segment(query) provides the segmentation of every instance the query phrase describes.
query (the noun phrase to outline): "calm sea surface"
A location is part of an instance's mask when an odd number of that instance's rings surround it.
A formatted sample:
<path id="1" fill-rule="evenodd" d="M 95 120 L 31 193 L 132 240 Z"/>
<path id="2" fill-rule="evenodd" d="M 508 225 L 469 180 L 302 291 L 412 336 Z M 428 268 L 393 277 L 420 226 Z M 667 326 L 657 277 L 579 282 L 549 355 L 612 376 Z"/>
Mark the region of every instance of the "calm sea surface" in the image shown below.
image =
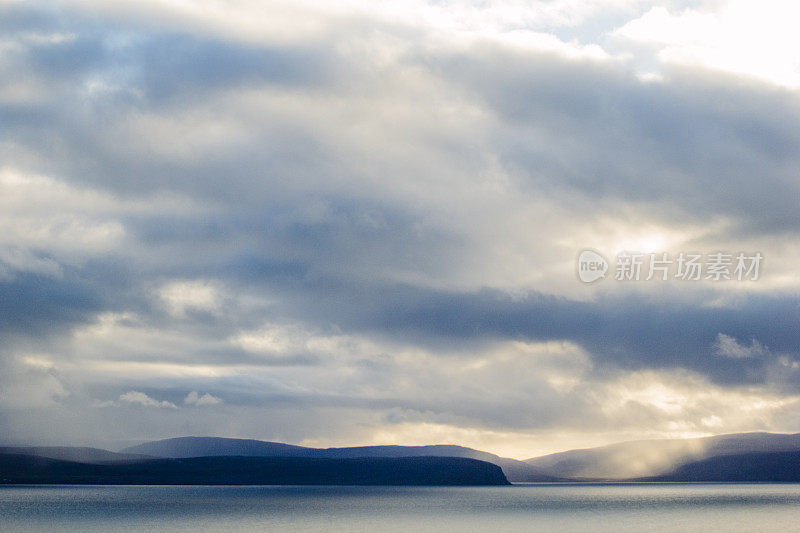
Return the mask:
<path id="1" fill-rule="evenodd" d="M 543 531 L 560 533 L 572 531 L 612 532 L 627 531 L 701 531 L 705 533 L 720 531 L 800 531 L 800 484 L 621 484 L 599 485 L 537 484 L 506 487 L 285 487 L 48 486 L 0 487 L 0 531 L 165 531 L 338 531 L 388 532 L 399 531 Z"/>

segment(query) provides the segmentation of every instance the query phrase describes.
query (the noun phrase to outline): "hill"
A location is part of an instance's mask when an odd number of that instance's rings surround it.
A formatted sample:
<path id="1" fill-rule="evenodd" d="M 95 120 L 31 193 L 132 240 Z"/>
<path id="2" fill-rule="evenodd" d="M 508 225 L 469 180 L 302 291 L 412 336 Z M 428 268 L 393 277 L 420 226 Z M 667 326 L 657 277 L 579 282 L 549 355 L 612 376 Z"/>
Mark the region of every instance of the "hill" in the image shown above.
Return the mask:
<path id="1" fill-rule="evenodd" d="M 640 481 L 683 482 L 800 482 L 800 452 L 766 452 L 716 456 L 711 458 L 682 465 L 669 474 L 644 479 Z"/>
<path id="2" fill-rule="evenodd" d="M 509 485 L 500 468 L 492 464 L 467 458 L 435 457 L 336 459 L 285 457 L 205 457 L 182 459 L 153 459 L 131 463 L 84 463 L 17 454 L 0 454 L 0 483 L 11 484 L 101 484 L 186 485 Z"/>
<path id="3" fill-rule="evenodd" d="M 402 446 L 395 445 L 333 448 L 312 448 L 265 441 L 214 437 L 180 437 L 149 442 L 126 448 L 122 452 L 128 454 L 141 454 L 158 457 L 179 458 L 210 456 L 298 457 L 342 459 L 346 458 L 413 457 L 458 457 L 474 459 L 491 463 L 501 467 L 509 480 L 516 482 L 536 482 L 559 481 L 563 479 L 542 473 L 534 466 L 529 465 L 524 462 L 465 447 L 454 445 Z"/>
<path id="4" fill-rule="evenodd" d="M 667 474 L 682 465 L 719 456 L 752 453 L 800 451 L 800 434 L 776 434 L 762 433 L 733 434 L 693 439 L 669 439 L 625 442 L 596 448 L 572 450 L 530 459 L 524 461 L 544 473 L 555 477 L 579 479 L 623 479 L 649 477 Z"/>
<path id="5" fill-rule="evenodd" d="M 37 446 L 33 447 L 0 447 L 0 454 L 8 454 L 27 455 L 55 459 L 85 463 L 115 463 L 134 462 L 156 458 L 151 456 L 136 454 L 118 453 L 98 448 L 82 447 L 52 446 Z"/>

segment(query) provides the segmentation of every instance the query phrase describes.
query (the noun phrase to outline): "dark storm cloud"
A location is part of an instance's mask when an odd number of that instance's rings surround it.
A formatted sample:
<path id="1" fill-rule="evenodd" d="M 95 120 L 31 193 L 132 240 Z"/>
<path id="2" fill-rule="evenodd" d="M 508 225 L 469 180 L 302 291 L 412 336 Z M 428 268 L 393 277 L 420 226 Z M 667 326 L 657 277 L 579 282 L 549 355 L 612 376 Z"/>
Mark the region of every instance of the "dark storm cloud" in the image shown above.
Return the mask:
<path id="1" fill-rule="evenodd" d="M 20 274 L 11 279 L 0 280 L 0 337 L 8 341 L 9 338 L 47 336 L 57 333 L 64 333 L 72 327 L 92 321 L 96 312 L 105 308 L 107 303 L 98 287 L 73 275 L 68 274 L 61 278 L 55 279 L 49 276 L 33 274 Z"/>
<path id="2" fill-rule="evenodd" d="M 571 340 L 584 346 L 599 362 L 628 369 L 681 367 L 698 371 L 716 382 L 729 383 L 763 383 L 766 367 L 775 362 L 770 360 L 721 360 L 713 355 L 712 346 L 718 334 L 726 332 L 747 344 L 752 339 L 769 339 L 770 348 L 776 352 L 788 354 L 795 360 L 799 360 L 800 331 L 796 328 L 800 315 L 797 300 L 793 298 L 751 298 L 739 308 L 730 309 L 704 306 L 695 302 L 658 300 L 633 296 L 604 298 L 594 303 L 572 302 L 567 300 L 539 295 L 518 302 L 499 295 L 486 295 L 465 299 L 440 298 L 431 306 L 423 305 L 420 314 L 412 313 L 408 326 L 434 329 L 470 336 L 494 335 L 531 340 Z"/>
<path id="3" fill-rule="evenodd" d="M 641 83 L 631 71 L 611 62 L 567 60 L 551 53 L 523 53 L 489 44 L 460 53 L 403 57 L 404 64 L 420 65 L 486 103 L 503 121 L 492 148 L 511 172 L 520 175 L 522 189 L 568 201 L 569 194 L 615 201 L 655 205 L 665 218 L 700 220 L 719 215 L 733 217 L 736 232 L 779 233 L 799 228 L 800 215 L 792 199 L 800 195 L 794 174 L 799 162 L 795 148 L 800 142 L 800 107 L 794 93 L 719 75 L 704 77 L 674 69 L 663 83 Z M 103 132 L 106 114 L 135 113 L 171 105 L 185 108 L 227 88 L 263 87 L 272 84 L 304 90 L 335 86 L 348 76 L 366 73 L 323 47 L 276 47 L 239 44 L 186 34 L 123 32 L 123 38 L 85 20 L 76 23 L 78 37 L 65 43 L 32 45 L 18 57 L 20 64 L 48 80 L 78 86 L 95 78 L 123 85 L 125 92 L 116 95 L 113 113 L 100 96 L 88 112 L 67 109 L 6 109 L 4 115 L 14 138 L 27 137 L 32 144 L 55 145 L 67 152 L 48 169 L 62 171 L 101 187 L 148 190 L 166 188 L 238 201 L 268 198 L 286 175 L 300 182 L 343 174 L 336 156 L 309 131 L 284 127 L 279 136 L 267 130 L 258 133 L 265 142 L 249 141 L 224 153 L 199 154 L 195 162 L 177 162 L 155 153 L 143 161 L 139 154 L 110 146 Z"/>
<path id="4" fill-rule="evenodd" d="M 258 187 L 263 176 L 285 174 L 287 166 L 275 166 L 275 147 L 252 140 L 245 148 L 224 154 L 199 154 L 194 164 L 151 153 L 144 160 L 140 151 L 126 149 L 126 144 L 140 139 L 121 138 L 114 126 L 125 126 L 127 118 L 173 111 L 196 112 L 201 115 L 216 112 L 204 108 L 206 98 L 221 96 L 225 90 L 274 87 L 307 90 L 332 83 L 337 69 L 342 70 L 336 55 L 328 52 L 324 46 L 282 46 L 250 45 L 184 33 L 151 31 L 137 26 L 107 27 L 94 17 L 64 16 L 42 12 L 41 8 L 3 7 L 25 23 L 18 27 L 9 24 L 8 34 L 19 45 L 9 51 L 0 67 L 8 84 L 15 79 L 34 79 L 53 92 L 50 98 L 32 103 L 0 102 L 0 139 L 49 156 L 25 163 L 39 171 L 71 176 L 72 182 L 84 182 L 103 189 L 141 192 L 169 189 L 205 196 L 231 196 L 235 202 L 248 198 L 251 187 Z M 293 140 L 291 130 L 285 127 L 273 141 L 284 148 L 281 158 L 319 161 L 319 157 L 307 152 L 314 139 Z M 8 163 L 16 160 L 16 154 L 8 147 L 0 147 Z M 265 186 L 258 194 L 259 198 L 270 191 Z M 181 143 L 181 137 L 166 142 Z"/>
<path id="5" fill-rule="evenodd" d="M 318 282 L 293 286 L 287 312 L 324 324 L 335 324 L 347 330 L 377 333 L 433 347 L 449 346 L 468 352 L 471 345 L 500 340 L 543 341 L 571 341 L 584 347 L 602 368 L 637 370 L 686 368 L 697 372 L 718 383 L 733 385 L 744 384 L 763 384 L 780 357 L 800 362 L 800 302 L 793 296 L 752 295 L 730 306 L 708 305 L 701 299 L 653 297 L 639 294 L 617 295 L 610 294 L 589 302 L 536 293 L 522 297 L 488 289 L 471 293 L 442 292 L 401 285 L 358 285 Z M 741 345 L 749 345 L 753 339 L 768 346 L 769 353 L 757 358 L 735 359 L 718 357 L 714 345 L 720 333 L 734 337 Z M 714 295 L 709 291 L 705 295 L 710 302 Z"/>
<path id="6" fill-rule="evenodd" d="M 615 200 L 621 203 L 648 203 L 671 219 L 707 219 L 715 215 L 728 215 L 738 222 L 734 232 L 780 233 L 800 230 L 800 212 L 794 199 L 800 197 L 800 182 L 797 178 L 800 157 L 796 148 L 800 143 L 800 103 L 795 92 L 758 83 L 732 75 L 704 73 L 677 67 L 667 70 L 664 82 L 641 82 L 632 71 L 615 63 L 592 60 L 564 60 L 549 53 L 521 53 L 489 45 L 471 50 L 470 54 L 427 61 L 440 74 L 486 102 L 501 118 L 508 129 L 498 133 L 497 149 L 506 164 L 521 175 L 522 186 L 538 192 L 559 192 Z"/>
<path id="7" fill-rule="evenodd" d="M 9 55 L 16 67 L 61 82 L 81 82 L 91 75 L 109 75 L 148 96 L 148 103 L 153 106 L 166 98 L 187 97 L 198 91 L 213 91 L 226 87 L 268 82 L 310 85 L 321 82 L 330 76 L 327 54 L 319 47 L 274 47 L 242 44 L 184 33 L 156 31 L 134 25 L 117 27 L 104 26 L 97 18 L 60 14 L 34 6 L 9 5 L 0 7 L 1 29 L 10 37 L 20 37 L 25 46 Z M 59 40 L 48 40 L 49 34 L 55 34 Z"/>

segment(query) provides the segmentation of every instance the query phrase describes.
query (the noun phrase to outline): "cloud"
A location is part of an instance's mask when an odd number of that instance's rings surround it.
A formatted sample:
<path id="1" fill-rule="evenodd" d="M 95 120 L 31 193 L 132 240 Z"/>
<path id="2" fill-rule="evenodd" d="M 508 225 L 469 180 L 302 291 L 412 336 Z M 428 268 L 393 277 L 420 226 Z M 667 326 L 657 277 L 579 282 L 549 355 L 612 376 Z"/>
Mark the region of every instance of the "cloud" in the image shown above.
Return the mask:
<path id="1" fill-rule="evenodd" d="M 761 2 L 757 5 L 745 0 L 728 0 L 721 3 L 716 11 L 690 8 L 673 11 L 657 5 L 640 17 L 615 30 L 614 35 L 640 42 L 658 45 L 658 58 L 663 62 L 697 65 L 748 75 L 793 88 L 800 86 L 800 76 L 793 51 L 800 44 L 789 20 L 799 14 L 795 6 L 776 0 Z"/>
<path id="2" fill-rule="evenodd" d="M 750 345 L 744 345 L 739 343 L 735 338 L 720 332 L 714 345 L 715 354 L 726 357 L 737 359 L 765 356 L 769 353 L 769 350 L 755 339 L 752 339 Z"/>
<path id="3" fill-rule="evenodd" d="M 222 403 L 222 400 L 208 393 L 206 393 L 201 396 L 196 391 L 192 391 L 185 398 L 183 403 L 187 405 L 201 406 L 205 406 L 216 405 Z"/>
<path id="4" fill-rule="evenodd" d="M 14 358 L 9 358 L 5 352 L 1 354 L 6 357 L 0 357 L 0 369 L 3 377 L 0 381 L 0 415 L 3 409 L 10 409 L 31 410 L 52 408 L 68 400 L 73 392 L 70 384 L 47 357 L 40 355 L 31 355 Z"/>
<path id="5" fill-rule="evenodd" d="M 177 409 L 176 405 L 167 401 L 160 401 L 156 400 L 144 393 L 131 390 L 119 396 L 119 401 L 123 403 L 140 405 L 145 407 L 168 408 Z"/>
<path id="6" fill-rule="evenodd" d="M 576 444 L 638 436 L 768 428 L 800 429 L 791 407 L 800 388 L 797 288 L 800 107 L 791 82 L 774 83 L 778 62 L 764 71 L 702 59 L 719 46 L 735 53 L 746 45 L 760 59 L 776 44 L 755 40 L 733 45 L 708 28 L 728 26 L 736 4 L 669 2 L 350 2 L 346 8 L 307 3 L 273 4 L 246 1 L 220 6 L 150 2 L 4 3 L 0 9 L 0 309 L 1 369 L 0 433 L 41 438 L 51 426 L 71 435 L 96 434 L 114 441 L 206 432 L 347 444 L 384 439 L 425 440 L 425 435 L 516 448 L 566 434 Z M 588 246 L 609 255 L 638 246 L 664 252 L 760 251 L 765 258 L 761 278 L 752 284 L 602 283 L 588 288 L 575 280 L 574 256 Z M 109 423 L 108 409 L 126 409 L 126 425 Z M 765 406 L 738 417 L 738 405 Z M 216 402 L 215 409 L 176 409 Z"/>
<path id="7" fill-rule="evenodd" d="M 200 281 L 174 281 L 166 285 L 159 290 L 159 295 L 168 307 L 171 313 L 177 316 L 185 316 L 188 310 L 212 312 L 218 309 L 219 291 L 212 283 Z"/>

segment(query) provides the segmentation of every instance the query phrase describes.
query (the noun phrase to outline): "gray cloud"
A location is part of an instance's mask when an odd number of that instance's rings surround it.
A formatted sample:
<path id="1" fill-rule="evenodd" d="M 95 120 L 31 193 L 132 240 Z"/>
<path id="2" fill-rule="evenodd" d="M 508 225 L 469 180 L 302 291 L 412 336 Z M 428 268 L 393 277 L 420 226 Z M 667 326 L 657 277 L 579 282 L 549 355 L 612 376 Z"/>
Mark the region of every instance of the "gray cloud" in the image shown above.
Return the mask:
<path id="1" fill-rule="evenodd" d="M 502 118 L 502 129 L 496 149 L 508 166 L 518 171 L 522 187 L 534 193 L 584 195 L 619 206 L 632 203 L 648 205 L 669 219 L 711 220 L 715 215 L 727 215 L 738 221 L 734 232 L 780 233 L 798 231 L 798 212 L 792 200 L 799 192 L 793 169 L 797 167 L 798 117 L 800 110 L 794 92 L 723 75 L 673 68 L 662 83 L 639 82 L 633 71 L 621 65 L 590 60 L 565 61 L 550 54 L 520 53 L 491 46 L 475 49 L 467 56 L 442 57 L 430 66 L 480 97 Z"/>
<path id="2" fill-rule="evenodd" d="M 556 50 L 532 50 L 483 37 L 463 46 L 426 27 L 359 16 L 337 18 L 308 40 L 242 38 L 193 26 L 114 18 L 113 14 L 12 4 L 0 8 L 3 55 L 0 64 L 0 148 L 2 188 L 10 215 L 0 217 L 0 334 L 10 378 L 0 378 L 0 392 L 40 406 L 39 421 L 52 420 L 52 402 L 83 412 L 80 428 L 99 424 L 96 409 L 124 409 L 168 403 L 176 408 L 138 412 L 123 436 L 105 428 L 104 439 L 129 439 L 210 427 L 187 411 L 199 405 L 219 422 L 239 407 L 243 422 L 229 430 L 243 436 L 264 411 L 282 429 L 300 412 L 300 430 L 277 429 L 272 438 L 325 438 L 313 428 L 323 412 L 336 419 L 322 425 L 338 436 L 358 428 L 426 424 L 497 431 L 575 430 L 594 416 L 599 426 L 644 427 L 649 419 L 679 423 L 643 400 L 620 400 L 630 408 L 614 422 L 606 418 L 596 392 L 643 374 L 672 386 L 715 387 L 732 395 L 748 387 L 790 398 L 800 392 L 797 286 L 780 275 L 793 269 L 792 242 L 798 231 L 798 109 L 795 91 L 700 68 L 665 66 L 661 82 L 641 81 L 634 63 L 620 58 L 574 58 Z M 676 233 L 679 245 L 762 248 L 775 274 L 737 294 L 731 285 L 682 287 L 667 296 L 648 285 L 581 291 L 571 271 L 576 245 L 607 219 L 631 234 L 651 225 Z M 21 407 L 8 403 L 0 423 L 10 433 L 41 436 L 34 422 L 23 424 Z M 518 345 L 567 344 L 565 357 L 516 354 Z M 49 382 L 51 404 L 18 392 L 25 380 Z M 694 431 L 723 407 L 709 402 L 684 416 Z M 548 363 L 522 372 L 538 356 Z M 581 34 L 591 26 L 561 30 Z"/>

